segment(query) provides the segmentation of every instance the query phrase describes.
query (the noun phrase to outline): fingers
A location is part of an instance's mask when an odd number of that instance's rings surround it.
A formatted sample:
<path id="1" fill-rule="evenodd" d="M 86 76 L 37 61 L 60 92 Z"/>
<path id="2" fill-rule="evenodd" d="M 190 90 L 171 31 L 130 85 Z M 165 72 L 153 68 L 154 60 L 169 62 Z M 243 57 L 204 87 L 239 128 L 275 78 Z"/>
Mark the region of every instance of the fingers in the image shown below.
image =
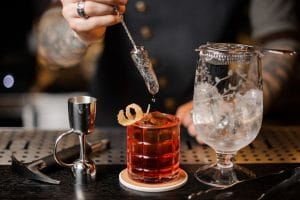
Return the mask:
<path id="1" fill-rule="evenodd" d="M 88 1 L 94 1 L 94 2 L 106 4 L 114 6 L 115 5 L 126 5 L 128 1 L 129 0 L 85 0 Z"/>
<path id="2" fill-rule="evenodd" d="M 189 102 L 184 104 L 179 107 L 176 113 L 176 115 L 180 120 L 182 124 L 186 127 L 192 122 L 191 120 L 190 113 L 192 109 L 192 101 Z"/>
<path id="3" fill-rule="evenodd" d="M 186 127 L 188 131 L 188 132 L 191 136 L 196 137 L 198 134 L 198 132 L 197 132 L 195 127 L 194 124 L 190 123 L 192 124 L 188 124 L 190 125 Z"/>
<path id="4" fill-rule="evenodd" d="M 202 141 L 201 135 L 196 129 L 193 123 L 191 115 L 192 107 L 192 101 L 189 102 L 179 107 L 176 113 L 176 115 L 180 120 L 183 126 L 185 126 L 187 129 L 190 136 L 195 137 L 195 138 L 198 143 L 203 144 L 203 139 Z"/>
<path id="5" fill-rule="evenodd" d="M 107 15 L 105 16 L 95 17 L 86 19 L 78 18 L 75 19 L 69 22 L 69 26 L 75 31 L 79 33 L 82 33 L 91 31 L 100 27 L 104 27 L 113 25 L 119 23 L 121 19 L 121 15 L 120 17 L 113 15 Z"/>
<path id="6" fill-rule="evenodd" d="M 73 29 L 78 37 L 85 41 L 89 43 L 94 41 L 98 41 L 103 38 L 106 27 L 119 23 L 122 19 L 122 14 L 125 13 L 127 0 L 84 0 L 83 7 L 84 14 L 81 15 L 88 17 L 80 17 L 77 10 L 78 4 L 81 0 L 61 0 L 63 6 L 62 9 L 62 14 L 67 21 L 71 29 Z M 116 9 L 117 9 L 119 14 L 117 16 Z"/>
<path id="7" fill-rule="evenodd" d="M 201 133 L 198 132 L 195 127 L 193 123 L 190 123 L 187 127 L 187 128 L 189 135 L 192 135 L 190 136 L 195 137 L 196 141 L 200 144 L 204 144 L 203 139 L 202 141 Z"/>
<path id="8" fill-rule="evenodd" d="M 202 139 L 200 134 L 197 134 L 196 139 L 196 141 L 200 144 L 204 144 L 204 141 Z"/>
<path id="9" fill-rule="evenodd" d="M 129 0 L 83 0 L 86 2 L 93 2 L 105 4 L 112 5 L 112 6 L 115 5 L 126 5 L 128 1 Z M 61 0 L 62 4 L 66 5 L 65 4 L 77 3 L 81 0 Z"/>
<path id="10" fill-rule="evenodd" d="M 87 2 L 85 6 L 85 13 L 90 17 L 97 16 L 112 15 L 116 15 L 116 10 L 115 12 L 116 7 L 104 4 L 98 4 L 94 2 Z M 123 14 L 125 12 L 125 8 L 127 8 L 123 5 L 121 5 L 117 7 L 117 8 L 120 14 Z M 75 17 L 79 15 L 74 16 Z"/>
<path id="11" fill-rule="evenodd" d="M 116 6 L 120 14 L 122 14 L 124 13 L 126 9 L 125 5 L 121 5 L 113 6 L 106 4 L 101 4 L 94 2 L 90 1 L 86 1 L 84 5 L 84 11 L 86 15 L 90 18 L 94 17 L 110 15 L 115 15 L 116 17 L 116 10 L 115 12 Z M 63 8 L 62 12 L 64 17 L 68 20 L 70 21 L 71 20 L 74 18 L 80 18 L 80 17 L 77 12 L 77 3 L 73 3 L 71 4 L 66 4 Z"/>

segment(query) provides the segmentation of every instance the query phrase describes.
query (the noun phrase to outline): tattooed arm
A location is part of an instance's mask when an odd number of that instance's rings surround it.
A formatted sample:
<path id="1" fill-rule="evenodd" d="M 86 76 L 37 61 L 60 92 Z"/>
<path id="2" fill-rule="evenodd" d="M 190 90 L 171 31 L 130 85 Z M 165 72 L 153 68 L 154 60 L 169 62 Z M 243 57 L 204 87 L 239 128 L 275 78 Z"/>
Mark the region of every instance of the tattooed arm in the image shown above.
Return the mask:
<path id="1" fill-rule="evenodd" d="M 298 22 L 296 14 L 294 2 L 293 0 L 252 0 L 250 8 L 250 18 L 252 25 L 252 36 L 258 44 L 268 48 L 294 50 L 299 49 L 298 31 L 299 31 Z M 275 101 L 286 88 L 293 74 L 294 68 L 296 64 L 296 56 L 279 55 L 267 53 L 262 59 L 264 95 L 264 111 L 268 111 Z"/>
<path id="2" fill-rule="evenodd" d="M 283 55 L 267 54 L 262 58 L 263 74 L 264 99 L 264 107 L 265 111 L 269 110 L 275 102 L 274 100 L 278 99 L 283 92 L 288 89 L 289 83 L 294 73 L 294 67 L 296 64 L 297 56 Z M 284 45 L 272 45 L 272 48 L 283 49 L 290 49 L 292 50 L 291 46 L 293 45 L 288 46 Z"/>
<path id="3" fill-rule="evenodd" d="M 66 67 L 75 65 L 79 63 L 85 54 L 90 44 L 102 40 L 107 26 L 110 26 L 120 22 L 122 16 L 115 15 L 115 7 L 117 7 L 120 14 L 124 14 L 127 0 L 90 0 L 85 2 L 85 12 L 88 18 L 83 18 L 79 17 L 76 11 L 77 1 L 71 0 L 61 0 L 62 7 L 59 6 L 53 7 L 46 11 L 39 21 L 38 32 L 38 53 L 42 61 L 52 64 Z"/>
<path id="4" fill-rule="evenodd" d="M 62 16 L 60 7 L 50 9 L 44 14 L 39 23 L 38 32 L 38 50 L 39 56 L 43 61 L 53 65 L 58 65 L 66 67 L 71 66 L 78 64 L 81 60 L 87 49 L 88 44 L 79 39 L 75 34 L 69 27 L 66 20 Z"/>

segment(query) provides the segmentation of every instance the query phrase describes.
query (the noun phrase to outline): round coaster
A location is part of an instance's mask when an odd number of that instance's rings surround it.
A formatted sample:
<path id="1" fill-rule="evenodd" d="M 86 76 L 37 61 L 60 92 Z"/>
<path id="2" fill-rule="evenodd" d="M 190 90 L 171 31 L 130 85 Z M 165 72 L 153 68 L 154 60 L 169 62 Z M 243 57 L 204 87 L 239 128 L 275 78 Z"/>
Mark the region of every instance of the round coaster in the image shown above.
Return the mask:
<path id="1" fill-rule="evenodd" d="M 148 192 L 161 192 L 173 190 L 178 188 L 182 186 L 186 183 L 188 179 L 188 175 L 187 174 L 184 170 L 180 169 L 179 170 L 179 176 L 175 179 L 171 181 L 164 183 L 143 183 L 132 180 L 128 175 L 127 171 L 127 167 L 126 169 L 122 170 L 119 175 L 119 180 L 121 184 L 128 188 L 139 191 Z"/>

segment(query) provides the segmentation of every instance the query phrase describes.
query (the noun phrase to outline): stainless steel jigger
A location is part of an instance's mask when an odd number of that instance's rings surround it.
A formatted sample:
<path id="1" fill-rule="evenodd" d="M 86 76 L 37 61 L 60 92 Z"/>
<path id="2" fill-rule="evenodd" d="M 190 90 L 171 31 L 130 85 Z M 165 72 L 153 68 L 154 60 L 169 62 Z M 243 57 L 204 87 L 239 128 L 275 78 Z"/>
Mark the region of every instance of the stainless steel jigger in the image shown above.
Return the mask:
<path id="1" fill-rule="evenodd" d="M 96 111 L 96 98 L 91 97 L 87 96 L 77 96 L 68 99 L 68 107 L 69 123 L 71 129 L 66 132 L 62 133 L 56 140 L 54 148 L 54 158 L 58 164 L 64 167 L 70 167 L 76 179 L 76 183 L 86 183 L 91 181 L 95 179 L 96 175 L 96 167 L 93 161 L 87 156 L 86 151 L 86 136 L 92 133 L 94 129 L 95 125 Z M 62 138 L 70 134 L 74 134 L 78 135 L 80 144 L 80 155 L 79 159 L 72 163 L 71 164 L 65 163 L 57 156 L 57 149 L 58 145 Z"/>

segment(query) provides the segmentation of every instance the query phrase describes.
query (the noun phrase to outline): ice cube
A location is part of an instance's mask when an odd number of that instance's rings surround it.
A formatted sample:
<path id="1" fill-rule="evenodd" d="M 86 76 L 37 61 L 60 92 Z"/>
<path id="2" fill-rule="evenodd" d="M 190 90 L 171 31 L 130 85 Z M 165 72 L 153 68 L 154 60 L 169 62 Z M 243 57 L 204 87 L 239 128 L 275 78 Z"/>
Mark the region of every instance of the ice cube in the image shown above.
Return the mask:
<path id="1" fill-rule="evenodd" d="M 205 101 L 213 99 L 220 99 L 221 97 L 220 93 L 219 93 L 217 88 L 214 86 L 210 84 L 205 82 L 203 84 L 202 82 L 200 83 L 195 85 L 194 90 L 194 100 L 197 101 Z"/>
<path id="2" fill-rule="evenodd" d="M 174 123 L 175 119 L 174 116 L 163 113 L 157 111 L 149 113 L 145 116 L 144 117 L 139 123 L 145 126 L 153 127 L 154 126 L 158 127 L 159 126 L 165 126 L 171 123 Z"/>
<path id="3" fill-rule="evenodd" d="M 236 95 L 236 103 L 238 110 L 239 108 L 239 114 L 238 112 L 239 117 L 243 120 L 248 120 L 256 116 L 262 112 L 263 100 L 263 94 L 261 90 L 256 89 L 252 89 L 248 91 L 243 95 L 239 94 Z"/>
<path id="4" fill-rule="evenodd" d="M 194 96 L 193 103 L 194 101 L 193 110 L 193 120 L 195 124 L 207 124 L 212 123 L 218 119 L 222 114 L 221 109 L 223 103 L 224 105 L 223 99 L 221 95 L 218 91 L 217 88 L 207 83 L 201 83 L 197 85 L 196 85 L 194 89 Z"/>

